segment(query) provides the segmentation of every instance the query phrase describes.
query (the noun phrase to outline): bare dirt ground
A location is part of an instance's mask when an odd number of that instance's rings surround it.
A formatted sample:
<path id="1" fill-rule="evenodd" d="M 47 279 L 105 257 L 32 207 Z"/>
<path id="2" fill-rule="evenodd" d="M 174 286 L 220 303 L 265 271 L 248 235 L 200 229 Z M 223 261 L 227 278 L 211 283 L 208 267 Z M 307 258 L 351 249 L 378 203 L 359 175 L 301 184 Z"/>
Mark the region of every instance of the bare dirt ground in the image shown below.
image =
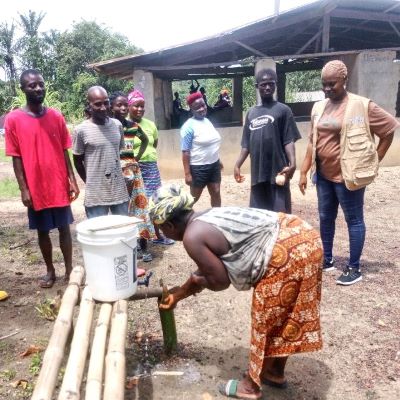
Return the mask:
<path id="1" fill-rule="evenodd" d="M 382 168 L 378 180 L 367 189 L 365 206 L 367 237 L 363 260 L 364 281 L 352 287 L 341 287 L 334 284 L 339 271 L 323 274 L 322 322 L 324 342 L 323 351 L 290 357 L 287 367 L 289 386 L 286 390 L 263 388 L 264 398 L 274 400 L 373 400 L 377 399 L 394 400 L 400 398 L 400 299 L 399 295 L 400 249 L 399 213 L 400 209 L 400 168 Z M 231 288 L 223 292 L 215 293 L 206 291 L 179 304 L 175 311 L 179 345 L 178 353 L 170 359 L 163 355 L 161 329 L 155 299 L 131 302 L 129 312 L 129 335 L 127 349 L 127 376 L 134 376 L 146 361 L 155 370 L 182 371 L 182 376 L 154 376 L 141 379 L 133 389 L 126 391 L 125 399 L 156 400 L 190 399 L 195 400 L 223 399 L 216 389 L 217 382 L 240 377 L 247 365 L 250 321 L 251 292 L 238 292 Z M 66 286 L 59 279 L 52 289 L 39 289 L 37 279 L 45 270 L 36 241 L 35 232 L 28 231 L 26 211 L 18 199 L 0 201 L 0 290 L 7 290 L 10 295 L 8 300 L 0 302 L 0 337 L 19 332 L 0 341 L 0 399 L 29 399 L 35 381 L 38 362 L 32 356 L 23 358 L 19 355 L 31 344 L 45 347 L 52 331 L 53 323 L 42 318 L 35 308 L 47 298 L 52 298 Z M 182 283 L 195 268 L 180 243 L 166 247 L 152 245 L 151 250 L 155 257 L 153 261 L 142 266 L 154 273 L 150 286 L 157 286 L 160 277 L 170 287 Z M 304 198 L 296 187 L 299 176 L 295 175 L 292 188 L 294 212 L 318 227 L 315 188 L 310 188 Z M 248 205 L 248 178 L 243 185 L 236 184 L 231 176 L 224 176 L 222 195 L 224 205 Z M 341 213 L 337 222 L 335 251 L 339 267 L 344 267 L 348 253 L 347 229 Z M 57 235 L 53 235 L 57 274 L 61 277 L 64 273 Z M 72 204 L 76 223 L 84 218 L 82 197 Z M 144 361 L 143 339 L 139 344 L 136 338 L 138 332 L 149 339 L 149 357 Z M 79 245 L 74 238 L 74 259 L 76 264 L 83 264 Z M 9 164 L 1 163 L 0 178 L 13 175 Z M 196 209 L 208 208 L 209 196 L 204 194 Z M 10 383 L 24 378 L 28 383 L 26 388 L 12 387 Z"/>

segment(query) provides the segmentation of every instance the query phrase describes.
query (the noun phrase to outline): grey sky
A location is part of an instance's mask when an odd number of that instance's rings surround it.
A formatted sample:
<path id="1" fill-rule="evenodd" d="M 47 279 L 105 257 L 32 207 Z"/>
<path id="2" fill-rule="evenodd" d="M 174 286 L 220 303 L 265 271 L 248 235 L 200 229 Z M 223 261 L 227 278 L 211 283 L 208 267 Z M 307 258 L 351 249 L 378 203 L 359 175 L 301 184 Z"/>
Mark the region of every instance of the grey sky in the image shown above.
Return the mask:
<path id="1" fill-rule="evenodd" d="M 74 21 L 78 22 L 82 19 L 95 21 L 109 27 L 112 31 L 121 33 L 128 37 L 133 44 L 147 51 L 163 48 L 209 36 L 224 31 L 261 19 L 273 14 L 275 0 L 254 0 L 223 2 L 212 0 L 202 0 L 196 8 L 195 3 L 184 0 L 174 0 L 170 1 L 152 0 L 117 2 L 104 2 L 89 0 L 71 1 L 37 0 L 16 0 L 14 1 L 3 1 L 1 7 L 0 22 L 10 21 L 14 18 L 18 18 L 18 13 L 26 13 L 29 9 L 46 12 L 46 16 L 42 23 L 42 30 L 56 29 L 62 31 L 69 29 Z M 314 2 L 319 0 L 280 0 L 280 7 L 281 11 L 300 6 L 304 4 Z"/>

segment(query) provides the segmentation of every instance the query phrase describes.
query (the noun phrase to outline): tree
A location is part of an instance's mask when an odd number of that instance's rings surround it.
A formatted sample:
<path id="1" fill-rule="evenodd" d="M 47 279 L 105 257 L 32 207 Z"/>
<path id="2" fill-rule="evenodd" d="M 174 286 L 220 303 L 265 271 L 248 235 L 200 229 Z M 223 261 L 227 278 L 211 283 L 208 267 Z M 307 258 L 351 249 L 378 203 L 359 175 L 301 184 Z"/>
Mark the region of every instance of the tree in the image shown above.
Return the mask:
<path id="1" fill-rule="evenodd" d="M 77 121 L 81 120 L 83 116 L 83 112 L 86 99 L 86 95 L 87 91 L 90 87 L 98 84 L 96 76 L 85 71 L 76 76 L 68 92 L 67 96 L 63 97 L 67 99 L 63 104 L 62 111 L 69 121 Z"/>
<path id="2" fill-rule="evenodd" d="M 321 90 L 320 70 L 306 70 L 304 71 L 298 71 L 287 73 L 286 76 L 285 100 L 287 103 L 296 102 L 295 94 L 301 92 L 311 92 Z"/>
<path id="3" fill-rule="evenodd" d="M 5 112 L 7 111 L 10 100 L 11 95 L 10 92 L 9 87 L 5 81 L 1 80 L 0 81 L 0 116 Z"/>
<path id="4" fill-rule="evenodd" d="M 129 43 L 129 40 L 124 36 L 110 32 L 109 30 L 93 21 L 83 21 L 74 24 L 71 31 L 62 33 L 57 44 L 57 81 L 63 90 L 68 89 L 74 77 L 87 70 L 87 65 L 98 61 L 130 54 L 136 53 L 140 50 Z"/>
<path id="5" fill-rule="evenodd" d="M 9 84 L 9 91 L 12 96 L 16 96 L 16 84 L 17 78 L 16 59 L 19 48 L 18 47 L 18 43 L 16 39 L 15 32 L 16 25 L 13 22 L 10 26 L 6 23 L 2 23 L 0 26 L 0 53 L 1 57 L 2 65 L 5 71 L 7 80 Z"/>
<path id="6" fill-rule="evenodd" d="M 42 49 L 43 53 L 43 57 L 45 61 L 45 63 L 41 70 L 45 79 L 54 82 L 56 78 L 57 60 L 56 62 L 57 54 L 56 50 L 57 48 L 57 44 L 59 40 L 61 35 L 59 31 L 53 29 L 47 32 L 44 32 L 43 37 L 43 45 Z"/>
<path id="7" fill-rule="evenodd" d="M 46 14 L 41 12 L 38 14 L 30 9 L 26 15 L 19 14 L 20 20 L 19 24 L 24 34 L 20 40 L 21 60 L 23 69 L 34 68 L 39 70 L 44 73 L 46 62 L 44 55 L 44 51 L 45 43 L 40 34 L 39 31 L 40 26 Z"/>
<path id="8" fill-rule="evenodd" d="M 108 28 L 93 21 L 84 21 L 74 24 L 71 31 L 60 33 L 55 30 L 40 32 L 41 24 L 46 13 L 30 11 L 26 14 L 19 14 L 19 24 L 0 23 L 0 68 L 4 69 L 6 77 L 5 81 L 0 81 L 0 113 L 22 104 L 26 99 L 16 90 L 18 69 L 35 68 L 41 71 L 46 82 L 48 89 L 46 100 L 48 105 L 60 109 L 71 120 L 81 119 L 87 90 L 90 86 L 97 85 L 103 86 L 110 92 L 118 90 L 126 91 L 132 87 L 132 81 L 123 81 L 99 75 L 96 71 L 87 69 L 88 64 L 99 61 L 136 53 L 141 50 L 132 45 L 126 37 L 119 34 L 111 32 Z M 17 27 L 22 29 L 22 38 L 17 37 Z"/>
<path id="9" fill-rule="evenodd" d="M 64 32 L 59 36 L 56 47 L 57 53 L 56 85 L 55 89 L 62 94 L 62 101 L 66 104 L 63 110 L 67 116 L 72 119 L 76 119 L 82 116 L 82 112 L 85 102 L 85 93 L 90 86 L 96 85 L 100 85 L 106 88 L 109 92 L 126 89 L 127 82 L 122 81 L 103 76 L 99 76 L 95 71 L 88 71 L 87 65 L 94 62 L 135 53 L 141 51 L 131 44 L 125 36 L 111 32 L 107 28 L 92 21 L 82 21 L 75 24 L 70 32 Z"/>
<path id="10" fill-rule="evenodd" d="M 253 76 L 248 76 L 250 77 L 245 77 L 243 80 L 243 111 L 248 111 L 250 107 L 256 105 L 256 94 L 255 81 L 255 77 Z"/>

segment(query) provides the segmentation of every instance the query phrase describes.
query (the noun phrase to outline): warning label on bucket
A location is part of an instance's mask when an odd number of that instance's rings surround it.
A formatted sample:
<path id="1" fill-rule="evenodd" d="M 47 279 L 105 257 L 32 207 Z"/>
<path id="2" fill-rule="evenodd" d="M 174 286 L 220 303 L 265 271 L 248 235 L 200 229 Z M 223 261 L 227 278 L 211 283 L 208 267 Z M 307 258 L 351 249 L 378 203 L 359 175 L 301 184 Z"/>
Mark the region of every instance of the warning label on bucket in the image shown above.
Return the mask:
<path id="1" fill-rule="evenodd" d="M 114 273 L 116 285 L 116 290 L 123 290 L 128 288 L 129 287 L 129 283 L 128 262 L 127 255 L 122 255 L 124 256 L 115 257 L 114 260 Z"/>

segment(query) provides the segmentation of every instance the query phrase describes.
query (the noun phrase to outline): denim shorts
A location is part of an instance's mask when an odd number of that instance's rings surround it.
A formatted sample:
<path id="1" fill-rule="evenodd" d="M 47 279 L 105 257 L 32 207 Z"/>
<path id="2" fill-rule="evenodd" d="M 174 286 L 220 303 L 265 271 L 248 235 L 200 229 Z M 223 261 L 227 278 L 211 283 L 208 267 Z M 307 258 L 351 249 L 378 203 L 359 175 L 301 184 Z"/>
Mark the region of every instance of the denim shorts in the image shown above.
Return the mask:
<path id="1" fill-rule="evenodd" d="M 49 231 L 56 228 L 61 228 L 65 226 L 69 225 L 74 221 L 70 205 L 63 207 L 59 207 L 49 208 L 38 211 L 33 210 L 32 208 L 28 208 L 29 229 L 35 229 L 39 231 Z"/>
<path id="2" fill-rule="evenodd" d="M 192 185 L 190 186 L 203 188 L 210 183 L 221 183 L 221 168 L 219 160 L 216 162 L 211 164 L 199 165 L 190 165 L 190 169 L 192 177 Z"/>

